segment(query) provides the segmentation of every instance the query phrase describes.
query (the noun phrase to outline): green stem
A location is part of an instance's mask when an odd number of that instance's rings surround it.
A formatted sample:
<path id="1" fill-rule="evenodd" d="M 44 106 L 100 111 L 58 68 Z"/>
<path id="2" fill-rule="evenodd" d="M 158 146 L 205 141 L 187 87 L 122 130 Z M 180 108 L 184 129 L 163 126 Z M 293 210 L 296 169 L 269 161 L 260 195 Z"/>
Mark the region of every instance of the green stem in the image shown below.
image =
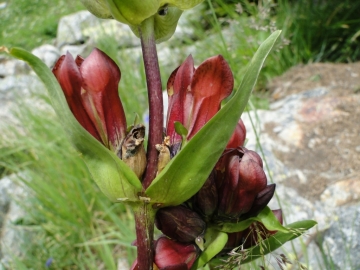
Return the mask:
<path id="1" fill-rule="evenodd" d="M 138 267 L 135 269 L 142 270 L 152 270 L 153 268 L 154 251 L 153 244 L 154 227 L 155 211 L 149 203 L 143 202 L 143 203 L 134 207 L 134 211 L 136 231 L 137 258 Z"/>
<path id="2" fill-rule="evenodd" d="M 155 40 L 154 33 L 154 18 L 150 17 L 141 23 L 139 30 L 141 41 L 146 78 L 148 91 L 149 109 L 149 130 L 147 152 L 147 166 L 143 183 L 144 190 L 148 187 L 156 176 L 157 170 L 157 165 L 158 153 L 155 147 L 156 144 L 162 144 L 163 122 L 163 110 L 162 87 Z"/>

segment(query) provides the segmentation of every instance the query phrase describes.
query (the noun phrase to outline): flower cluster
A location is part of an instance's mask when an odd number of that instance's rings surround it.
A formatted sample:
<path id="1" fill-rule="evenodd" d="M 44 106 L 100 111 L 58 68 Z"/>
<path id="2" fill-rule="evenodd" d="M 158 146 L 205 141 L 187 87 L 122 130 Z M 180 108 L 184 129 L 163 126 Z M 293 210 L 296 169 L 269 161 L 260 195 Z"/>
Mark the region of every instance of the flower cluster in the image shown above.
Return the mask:
<path id="1" fill-rule="evenodd" d="M 208 228 L 213 228 L 224 223 L 235 223 L 258 215 L 266 206 L 273 196 L 275 189 L 275 184 L 268 185 L 261 158 L 257 153 L 244 147 L 246 128 L 240 118 L 222 155 L 201 189 L 192 197 L 180 205 L 162 208 L 157 211 L 155 222 L 164 235 L 154 242 L 154 263 L 158 269 L 190 269 L 193 264 L 202 251 L 198 242 L 202 240 Z M 75 60 L 69 53 L 61 57 L 56 64 L 53 71 L 63 90 L 69 107 L 78 121 L 90 134 L 121 159 L 141 178 L 146 165 L 145 151 L 142 144 L 145 136 L 144 126 L 138 125 L 127 128 L 125 114 L 118 93 L 118 85 L 121 74 L 119 68 L 108 56 L 98 49 L 94 49 L 92 53 L 85 59 L 78 56 Z M 232 94 L 234 79 L 229 66 L 221 55 L 206 59 L 199 67 L 195 68 L 193 59 L 190 55 L 171 75 L 167 83 L 167 90 L 169 99 L 165 137 L 163 144 L 155 146 L 159 150 L 158 166 L 158 174 L 181 149 L 220 109 L 222 101 Z M 263 226 L 255 223 L 242 232 L 230 233 L 228 243 L 224 246 L 224 251 L 239 245 L 251 246 L 258 242 L 259 236 L 252 234 L 254 226 Z M 131 269 L 138 269 L 136 260 Z M 261 239 L 266 238 L 271 232 L 267 232 Z M 182 131 L 176 126 L 180 124 Z"/>
<path id="2" fill-rule="evenodd" d="M 155 249 L 155 262 L 159 269 L 165 269 L 160 266 L 160 260 L 156 258 L 167 258 L 172 269 L 190 269 L 193 258 L 201 253 L 200 249 L 196 247 L 196 243 L 204 237 L 207 228 L 216 226 L 225 222 L 235 223 L 256 216 L 268 203 L 273 196 L 275 189 L 275 184 L 268 185 L 261 158 L 256 152 L 247 149 L 243 146 L 245 141 L 246 131 L 244 124 L 240 119 L 226 148 L 203 186 L 192 198 L 180 205 L 162 208 L 157 211 L 155 223 L 157 227 L 165 236 L 160 237 L 161 241 L 167 236 L 167 249 Z M 170 156 L 175 156 L 181 148 L 182 144 L 193 137 L 220 109 L 222 101 L 231 94 L 233 87 L 233 78 L 230 68 L 222 56 L 216 56 L 208 59 L 195 69 L 192 57 L 190 55 L 182 65 L 173 72 L 168 81 L 167 88 L 169 99 L 166 132 L 167 137 L 163 146 L 168 147 Z M 256 243 L 255 238 L 249 235 L 253 226 L 241 232 L 228 234 L 229 240 L 224 250 L 247 243 L 247 247 Z M 187 131 L 186 136 L 177 132 L 175 122 L 180 122 Z M 175 256 L 174 263 L 170 263 L 169 256 Z M 182 264 L 187 264 L 188 268 L 181 268 Z M 192 252 L 187 253 L 182 250 L 189 250 L 189 246 Z"/>

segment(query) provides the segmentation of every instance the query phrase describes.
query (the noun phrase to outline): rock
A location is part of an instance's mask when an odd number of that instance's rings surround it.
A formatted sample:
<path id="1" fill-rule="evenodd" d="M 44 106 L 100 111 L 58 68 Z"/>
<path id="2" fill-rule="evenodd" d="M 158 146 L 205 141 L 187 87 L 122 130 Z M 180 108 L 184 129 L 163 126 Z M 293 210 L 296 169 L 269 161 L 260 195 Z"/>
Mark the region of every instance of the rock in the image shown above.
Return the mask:
<path id="1" fill-rule="evenodd" d="M 353 205 L 337 208 L 337 217 L 338 221 L 333 223 L 327 231 L 322 235 L 322 239 L 318 241 L 327 256 L 326 269 L 336 269 L 347 270 L 360 269 L 360 256 L 359 258 L 360 250 L 360 204 L 358 203 Z"/>
<path id="2" fill-rule="evenodd" d="M 16 180 L 17 176 L 14 175 L 0 179 L 0 209 L 5 210 L 1 212 L 2 216 L 0 239 L 0 263 L 8 268 L 13 258 L 23 255 L 22 247 L 29 237 L 28 232 L 15 225 L 18 221 L 26 216 L 25 210 L 16 202 L 23 201 L 28 197 L 28 191 Z M 0 219 L 1 221 L 1 214 Z"/>
<path id="3" fill-rule="evenodd" d="M 339 181 L 327 187 L 321 195 L 320 197 L 322 202 L 329 207 L 338 207 L 350 203 L 360 201 L 360 179 L 355 177 L 356 178 L 351 178 Z"/>
<path id="4" fill-rule="evenodd" d="M 85 57 L 90 54 L 91 51 L 94 46 L 89 46 L 88 43 L 87 44 L 77 45 L 65 45 L 61 47 L 61 55 L 65 55 L 68 51 L 74 58 L 79 55 Z"/>
<path id="5" fill-rule="evenodd" d="M 77 45 L 85 43 L 87 37 L 83 34 L 82 29 L 86 27 L 90 27 L 97 24 L 96 17 L 87 11 L 82 11 L 75 13 L 61 18 L 58 25 L 57 36 L 57 47 L 61 47 L 61 46 L 70 44 L 73 45 Z"/>
<path id="6" fill-rule="evenodd" d="M 76 55 L 80 54 L 85 56 L 89 53 L 96 43 L 112 41 L 124 48 L 129 47 L 140 46 L 140 41 L 132 32 L 128 26 L 114 20 L 103 20 L 96 17 L 87 11 L 81 11 L 61 18 L 58 27 L 56 44 L 63 54 L 68 50 Z M 79 45 L 79 49 L 75 47 Z"/>
<path id="7" fill-rule="evenodd" d="M 263 153 L 269 170 L 266 175 L 277 184 L 276 192 L 280 200 L 280 205 L 274 197 L 269 205 L 272 209 L 280 207 L 283 209 L 286 223 L 307 219 L 312 219 L 318 222 L 316 228 L 309 231 L 310 236 L 293 242 L 295 254 L 290 243 L 285 245 L 286 252 L 294 258 L 308 256 L 308 269 L 359 269 L 359 261 L 355 254 L 359 254 L 359 238 L 358 231 L 360 220 L 359 210 L 360 192 L 359 184 L 360 170 L 359 150 L 360 142 L 360 125 L 355 125 L 360 117 L 360 96 L 356 90 L 360 83 L 360 76 L 355 76 L 360 67 L 360 62 L 348 65 L 336 64 L 316 64 L 294 68 L 279 78 L 270 86 L 273 93 L 273 100 L 268 111 L 262 110 L 243 114 L 242 118 L 247 128 L 247 140 L 246 147 Z M 323 242 L 316 241 L 321 235 L 325 235 Z M 306 244 L 307 254 L 300 250 Z M 331 265 L 327 258 L 332 258 Z M 257 144 L 257 136 L 261 145 Z M 316 71 L 315 74 L 308 71 Z"/>
<path id="8" fill-rule="evenodd" d="M 12 59 L 8 57 L 1 57 L 2 55 L 0 57 L 0 79 L 2 79 L 6 77 L 7 76 L 15 75 L 24 73 L 28 73 L 30 70 L 28 66 L 23 62 L 18 60 Z"/>
<path id="9" fill-rule="evenodd" d="M 32 50 L 32 53 L 41 59 L 48 67 L 52 67 L 60 56 L 60 51 L 55 47 L 54 46 L 45 44 Z"/>

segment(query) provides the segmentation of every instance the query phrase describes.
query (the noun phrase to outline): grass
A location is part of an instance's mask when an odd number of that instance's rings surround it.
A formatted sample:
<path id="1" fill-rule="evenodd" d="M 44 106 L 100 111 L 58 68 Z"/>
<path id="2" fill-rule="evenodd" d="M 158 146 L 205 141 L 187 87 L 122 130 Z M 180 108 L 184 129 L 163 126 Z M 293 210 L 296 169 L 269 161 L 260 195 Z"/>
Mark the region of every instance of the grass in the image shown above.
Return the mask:
<path id="1" fill-rule="evenodd" d="M 6 7 L 0 10 L 0 45 L 12 47 L 15 46 L 24 48 L 29 50 L 46 43 L 53 43 L 53 41 L 56 36 L 58 21 L 63 16 L 84 9 L 80 1 L 43 0 L 12 0 L 10 1 L 0 1 L 7 3 Z"/>
<path id="2" fill-rule="evenodd" d="M 72 269 L 75 265 L 80 269 L 116 269 L 117 259 L 122 258 L 127 254 L 130 264 L 133 258 L 133 248 L 129 247 L 135 236 L 133 230 L 133 220 L 129 209 L 121 204 L 111 204 L 108 200 L 98 189 L 90 177 L 84 164 L 79 156 L 70 145 L 61 127 L 58 123 L 55 115 L 49 113 L 49 107 L 46 112 L 24 105 L 19 113 L 19 120 L 22 125 L 20 129 L 12 128 L 6 131 L 12 135 L 10 140 L 3 139 L 0 148 L 0 158 L 6 165 L 8 172 L 16 173 L 21 183 L 26 185 L 31 192 L 30 199 L 19 203 L 29 215 L 16 221 L 16 225 L 24 229 L 31 240 L 22 245 L 24 256 L 18 259 L 25 266 L 34 269 L 45 269 L 45 263 L 49 258 L 53 259 L 52 269 Z M 11 269 L 21 269 L 15 262 Z"/>
<path id="3" fill-rule="evenodd" d="M 18 174 L 20 182 L 26 185 L 31 192 L 29 201 L 19 202 L 29 215 L 16 222 L 16 226 L 28 232 L 29 240 L 22 247 L 24 256 L 15 259 L 12 269 L 46 269 L 45 264 L 48 259 L 52 259 L 51 269 L 116 269 L 117 259 L 127 257 L 130 264 L 134 258 L 134 248 L 129 245 L 135 238 L 133 229 L 134 223 L 130 210 L 120 204 L 111 204 L 101 193 L 91 179 L 81 159 L 70 145 L 55 115 L 47 110 L 39 110 L 25 104 L 19 99 L 17 116 L 20 125 L 16 126 L 10 125 L 2 135 L 8 137 L 0 140 L 0 175 Z M 242 0 L 243 13 L 238 7 L 220 0 L 207 1 L 208 8 L 203 11 L 202 20 L 193 23 L 196 30 L 193 38 L 175 42 L 171 40 L 161 46 L 181 47 L 177 57 L 178 65 L 191 51 L 197 65 L 210 56 L 221 53 L 229 62 L 235 77 L 235 88 L 239 85 L 246 65 L 260 44 L 277 26 L 284 29 L 283 38 L 269 58 L 261 74 L 258 90 L 266 88 L 266 82 L 271 78 L 282 73 L 291 66 L 303 62 L 331 59 L 338 61 L 352 61 L 358 59 L 356 54 L 350 54 L 353 44 L 358 44 L 358 39 L 349 29 L 345 44 L 352 44 L 346 49 L 337 44 L 331 51 L 331 38 L 321 39 L 319 52 L 313 47 L 312 36 L 316 36 L 315 23 L 304 20 L 299 25 L 298 20 L 308 12 L 300 3 L 290 6 L 287 1 L 277 1 L 280 8 L 275 14 L 273 1 L 262 1 L 262 7 Z M 0 45 L 19 46 L 30 50 L 44 43 L 51 43 L 56 34 L 57 21 L 62 16 L 76 11 L 82 8 L 78 1 L 72 2 L 41 0 L 33 1 L 31 6 L 28 0 L 12 0 L 0 13 Z M 145 79 L 141 60 L 126 51 L 120 51 L 112 36 L 104 36 L 96 45 L 110 55 L 120 65 L 122 77 L 119 89 L 129 123 L 133 122 L 136 114 L 142 117 L 147 107 Z M 340 7 L 326 26 L 341 31 L 346 24 L 352 30 L 358 19 L 350 20 L 352 13 L 346 16 Z M 251 98 L 256 107 L 265 108 L 269 105 L 266 94 L 259 92 Z M 175 67 L 161 67 L 163 85 L 165 86 L 168 77 Z M 37 98 L 48 104 L 47 97 L 41 96 Z M 348 1 L 343 1 L 342 7 L 346 7 Z M 341 47 L 347 54 L 335 49 Z M 255 263 L 248 268 L 258 268 Z M 360 45 L 353 52 L 359 51 Z M 302 35 L 309 35 L 306 39 Z"/>

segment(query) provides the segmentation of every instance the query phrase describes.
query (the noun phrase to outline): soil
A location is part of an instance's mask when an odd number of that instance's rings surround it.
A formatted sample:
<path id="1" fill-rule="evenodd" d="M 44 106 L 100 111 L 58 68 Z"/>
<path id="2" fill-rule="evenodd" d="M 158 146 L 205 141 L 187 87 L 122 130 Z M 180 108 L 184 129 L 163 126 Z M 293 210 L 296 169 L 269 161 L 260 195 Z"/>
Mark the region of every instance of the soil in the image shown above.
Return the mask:
<path id="1" fill-rule="evenodd" d="M 310 98 L 304 102 L 301 108 L 297 113 L 296 120 L 303 134 L 300 145 L 293 147 L 287 152 L 275 151 L 275 155 L 289 168 L 299 170 L 306 175 L 306 181 L 302 181 L 296 176 L 290 177 L 283 183 L 296 189 L 305 197 L 313 201 L 318 200 L 323 191 L 330 185 L 338 181 L 357 178 L 360 185 L 360 62 L 349 64 L 334 64 L 320 63 L 294 67 L 280 77 L 274 79 L 269 85 L 273 100 L 277 100 L 287 96 L 320 87 L 325 87 L 330 90 L 327 94 L 320 97 Z M 267 132 L 276 140 L 271 123 L 266 128 Z"/>

